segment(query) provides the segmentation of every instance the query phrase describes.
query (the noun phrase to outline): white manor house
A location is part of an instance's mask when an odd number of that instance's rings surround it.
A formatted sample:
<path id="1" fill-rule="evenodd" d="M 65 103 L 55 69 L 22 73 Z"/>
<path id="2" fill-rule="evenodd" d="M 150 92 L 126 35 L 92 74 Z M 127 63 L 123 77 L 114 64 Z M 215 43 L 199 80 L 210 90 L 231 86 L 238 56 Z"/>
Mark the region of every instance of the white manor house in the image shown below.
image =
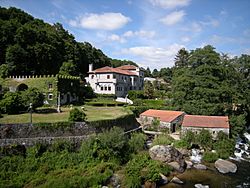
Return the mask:
<path id="1" fill-rule="evenodd" d="M 107 67 L 104 67 L 93 70 L 93 64 L 89 64 L 89 77 L 85 78 L 87 82 L 92 88 L 95 93 L 100 94 L 113 94 L 118 97 L 125 97 L 130 90 L 143 90 L 144 80 L 144 74 L 142 70 L 140 68 L 133 65 L 126 65 L 115 68 L 106 66 Z"/>

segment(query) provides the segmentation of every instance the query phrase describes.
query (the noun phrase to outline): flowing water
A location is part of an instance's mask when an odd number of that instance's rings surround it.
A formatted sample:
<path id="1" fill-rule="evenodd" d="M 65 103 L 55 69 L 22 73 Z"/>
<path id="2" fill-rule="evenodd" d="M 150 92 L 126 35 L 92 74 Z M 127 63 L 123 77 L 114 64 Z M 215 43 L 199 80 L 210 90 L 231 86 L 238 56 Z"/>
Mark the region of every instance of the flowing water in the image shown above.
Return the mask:
<path id="1" fill-rule="evenodd" d="M 237 173 L 221 174 L 215 169 L 214 164 L 204 164 L 209 168 L 206 170 L 188 169 L 182 174 L 175 174 L 180 180 L 184 182 L 184 184 L 180 185 L 172 183 L 163 186 L 160 188 L 194 188 L 195 183 L 196 184 L 209 185 L 210 188 L 250 188 L 250 147 L 248 143 L 250 138 L 250 134 L 245 133 L 245 138 L 238 138 L 235 148 L 235 157 L 230 159 L 237 159 L 235 160 L 230 160 L 237 165 Z M 197 150 L 192 150 L 192 156 L 189 158 L 194 162 L 199 162 L 201 158 Z"/>

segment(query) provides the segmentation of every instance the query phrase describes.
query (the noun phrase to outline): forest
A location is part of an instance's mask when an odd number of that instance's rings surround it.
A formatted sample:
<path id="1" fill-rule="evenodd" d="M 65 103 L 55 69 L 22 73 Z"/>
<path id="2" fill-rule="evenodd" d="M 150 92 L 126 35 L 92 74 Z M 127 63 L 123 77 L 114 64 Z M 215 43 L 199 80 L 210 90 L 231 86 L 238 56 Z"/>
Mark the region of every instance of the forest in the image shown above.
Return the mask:
<path id="1" fill-rule="evenodd" d="M 97 49 L 87 42 L 77 42 L 72 34 L 65 30 L 59 22 L 51 25 L 39 19 L 35 18 L 21 10 L 13 7 L 7 9 L 0 6 L 0 77 L 5 77 L 11 75 L 40 75 L 63 74 L 75 76 L 85 76 L 88 71 L 88 64 L 93 63 L 95 68 L 106 66 L 111 66 L 116 67 L 125 64 L 136 64 L 131 61 L 113 59 L 108 57 L 99 49 Z"/>

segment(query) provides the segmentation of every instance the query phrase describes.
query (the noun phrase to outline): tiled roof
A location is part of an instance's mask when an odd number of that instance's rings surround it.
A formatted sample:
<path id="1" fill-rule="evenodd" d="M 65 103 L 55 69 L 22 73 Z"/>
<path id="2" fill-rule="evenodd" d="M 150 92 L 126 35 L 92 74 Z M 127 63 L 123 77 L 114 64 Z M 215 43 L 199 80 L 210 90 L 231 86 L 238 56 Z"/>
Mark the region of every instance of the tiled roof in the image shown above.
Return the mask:
<path id="1" fill-rule="evenodd" d="M 124 66 L 116 67 L 123 70 L 136 70 L 137 67 L 133 65 L 122 65 Z"/>
<path id="2" fill-rule="evenodd" d="M 193 127 L 210 128 L 229 128 L 229 123 L 228 116 L 210 116 L 192 115 L 185 115 L 183 121 L 182 126 L 185 127 Z"/>
<path id="3" fill-rule="evenodd" d="M 178 117 L 183 114 L 185 113 L 180 111 L 175 111 L 159 110 L 150 109 L 146 111 L 139 115 L 143 116 L 154 117 L 161 119 L 160 120 L 160 121 L 165 122 L 171 122 L 173 121 Z"/>
<path id="4" fill-rule="evenodd" d="M 106 66 L 106 67 L 99 68 L 88 73 L 115 73 L 127 75 L 138 75 L 134 72 L 131 72 L 131 71 L 120 69 L 119 67 L 115 68 L 110 67 Z"/>

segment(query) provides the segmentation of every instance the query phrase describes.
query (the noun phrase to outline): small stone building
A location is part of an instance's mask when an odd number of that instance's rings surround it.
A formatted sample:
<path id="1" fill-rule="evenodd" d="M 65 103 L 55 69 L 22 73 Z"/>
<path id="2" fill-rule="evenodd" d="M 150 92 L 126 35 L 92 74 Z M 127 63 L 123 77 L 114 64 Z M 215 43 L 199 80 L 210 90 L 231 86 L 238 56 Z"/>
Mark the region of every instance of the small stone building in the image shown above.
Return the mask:
<path id="1" fill-rule="evenodd" d="M 158 119 L 160 122 L 160 127 L 163 128 L 168 128 L 172 133 L 176 131 L 177 126 L 180 126 L 181 124 L 185 113 L 180 111 L 176 111 L 158 110 L 150 109 L 140 114 L 140 121 L 144 123 L 142 124 L 150 124 L 156 119 Z"/>
<path id="2" fill-rule="evenodd" d="M 216 138 L 219 131 L 220 132 L 221 131 L 229 135 L 229 129 L 230 131 L 229 125 L 229 121 L 228 116 L 211 116 L 193 115 L 185 115 L 182 124 L 182 134 L 184 134 L 188 131 L 191 131 L 197 134 L 198 133 L 203 129 L 209 130 L 213 137 L 214 138 Z"/>
<path id="3" fill-rule="evenodd" d="M 78 77 L 59 75 L 35 75 L 33 76 L 11 76 L 5 79 L 0 82 L 1 87 L 0 89 L 5 91 L 9 91 L 13 92 L 27 90 L 25 89 L 32 88 L 37 88 L 43 93 L 45 97 L 44 104 L 53 105 L 53 106 L 66 104 L 70 104 L 70 103 L 78 101 L 79 90 L 80 86 L 80 78 Z"/>

